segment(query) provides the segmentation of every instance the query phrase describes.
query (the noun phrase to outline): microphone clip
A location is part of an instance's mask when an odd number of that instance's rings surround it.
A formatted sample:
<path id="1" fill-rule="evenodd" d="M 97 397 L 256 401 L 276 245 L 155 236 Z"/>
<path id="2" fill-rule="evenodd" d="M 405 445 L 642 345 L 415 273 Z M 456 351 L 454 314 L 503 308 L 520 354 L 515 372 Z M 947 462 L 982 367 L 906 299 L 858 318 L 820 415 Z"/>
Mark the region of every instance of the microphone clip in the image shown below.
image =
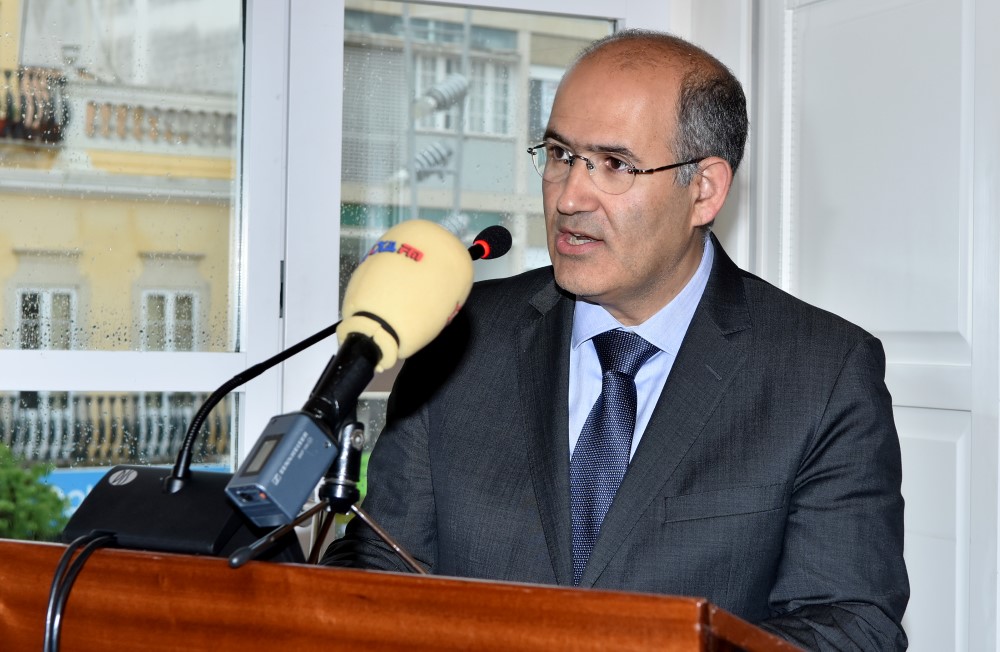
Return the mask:
<path id="1" fill-rule="evenodd" d="M 363 424 L 352 420 L 341 427 L 336 445 L 338 451 L 318 491 L 319 503 L 313 506 L 249 545 L 237 550 L 230 556 L 229 563 L 232 568 L 237 568 L 260 555 L 298 526 L 322 511 L 327 512 L 326 520 L 320 529 L 319 542 L 325 537 L 335 514 L 348 514 L 361 499 L 359 487 L 361 464 L 365 436 Z M 272 519 L 275 507 L 288 516 L 288 509 L 294 504 L 301 505 L 305 500 L 294 499 L 286 505 L 281 500 L 275 501 L 276 495 L 272 492 L 268 498 L 258 485 L 257 487 L 239 487 L 231 493 L 247 501 L 263 501 L 269 504 L 241 507 L 249 515 L 253 507 L 264 508 L 256 515 L 261 521 L 261 513 Z M 315 563 L 315 557 L 309 562 Z"/>
<path id="2" fill-rule="evenodd" d="M 328 501 L 330 512 L 347 514 L 354 504 L 361 500 L 359 486 L 362 456 L 365 439 L 364 425 L 359 422 L 353 421 L 344 425 L 340 431 L 338 445 L 338 454 L 326 475 L 318 490 L 319 499 Z"/>

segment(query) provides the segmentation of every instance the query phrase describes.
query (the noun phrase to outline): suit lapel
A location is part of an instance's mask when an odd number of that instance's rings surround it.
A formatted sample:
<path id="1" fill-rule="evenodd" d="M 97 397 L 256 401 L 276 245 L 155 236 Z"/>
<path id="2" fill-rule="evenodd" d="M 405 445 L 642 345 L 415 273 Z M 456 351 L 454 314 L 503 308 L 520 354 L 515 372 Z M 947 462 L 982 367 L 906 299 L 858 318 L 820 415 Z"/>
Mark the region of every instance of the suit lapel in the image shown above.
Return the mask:
<path id="1" fill-rule="evenodd" d="M 518 333 L 518 364 L 520 400 L 526 421 L 524 431 L 533 487 L 547 545 L 558 585 L 572 584 L 571 529 L 568 476 L 568 388 L 569 362 L 568 355 L 573 313 L 573 302 L 560 295 L 551 283 L 532 298 L 532 304 L 540 313 L 539 318 L 526 325 Z"/>
<path id="2" fill-rule="evenodd" d="M 675 468 L 697 438 L 745 359 L 747 339 L 739 334 L 750 327 L 742 286 L 741 273 L 723 251 L 714 237 L 715 259 L 710 279 L 684 339 L 667 381 L 620 488 L 603 523 L 601 531 L 581 581 L 581 586 L 593 585 L 627 538 L 638 520 L 654 499 L 661 495 Z"/>

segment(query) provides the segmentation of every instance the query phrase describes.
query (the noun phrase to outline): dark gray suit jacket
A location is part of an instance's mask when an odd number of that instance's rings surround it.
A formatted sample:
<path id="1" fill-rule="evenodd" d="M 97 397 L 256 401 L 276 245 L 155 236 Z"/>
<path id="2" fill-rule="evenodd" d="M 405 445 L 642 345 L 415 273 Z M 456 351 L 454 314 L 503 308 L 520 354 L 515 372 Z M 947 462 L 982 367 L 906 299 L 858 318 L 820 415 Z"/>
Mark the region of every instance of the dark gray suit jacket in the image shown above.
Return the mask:
<path id="1" fill-rule="evenodd" d="M 700 597 L 810 649 L 904 649 L 907 641 L 899 625 L 910 593 L 904 564 L 900 452 L 884 378 L 884 355 L 879 341 L 856 326 L 800 301 L 736 267 L 713 238 L 716 256 L 711 276 L 659 401 L 603 525 L 580 586 Z M 462 311 L 440 337 L 404 365 L 390 400 L 389 421 L 370 458 L 365 509 L 404 547 L 436 574 L 562 585 L 572 584 L 568 430 L 568 356 L 574 300 L 556 287 L 550 267 L 508 279 L 478 283 Z M 345 537 L 330 547 L 323 563 L 405 571 L 405 566 L 355 518 Z"/>

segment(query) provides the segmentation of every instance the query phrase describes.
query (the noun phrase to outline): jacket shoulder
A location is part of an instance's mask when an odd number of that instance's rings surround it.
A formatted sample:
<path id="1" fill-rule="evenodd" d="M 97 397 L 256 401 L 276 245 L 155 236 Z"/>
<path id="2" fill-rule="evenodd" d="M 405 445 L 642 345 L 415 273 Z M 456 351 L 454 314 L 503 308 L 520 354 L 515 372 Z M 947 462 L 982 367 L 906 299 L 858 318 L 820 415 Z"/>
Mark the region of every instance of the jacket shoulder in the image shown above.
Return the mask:
<path id="1" fill-rule="evenodd" d="M 462 311 L 473 317 L 478 317 L 485 314 L 492 314 L 501 319 L 505 317 L 517 319 L 524 318 L 526 311 L 544 311 L 566 295 L 556 286 L 552 266 L 532 269 L 513 276 L 476 282 Z"/>
<path id="2" fill-rule="evenodd" d="M 799 330 L 807 332 L 826 333 L 839 333 L 851 340 L 875 338 L 872 334 L 857 324 L 827 309 L 820 307 L 794 295 L 751 273 L 740 269 L 742 285 L 750 317 L 754 325 L 778 328 L 782 330 Z"/>

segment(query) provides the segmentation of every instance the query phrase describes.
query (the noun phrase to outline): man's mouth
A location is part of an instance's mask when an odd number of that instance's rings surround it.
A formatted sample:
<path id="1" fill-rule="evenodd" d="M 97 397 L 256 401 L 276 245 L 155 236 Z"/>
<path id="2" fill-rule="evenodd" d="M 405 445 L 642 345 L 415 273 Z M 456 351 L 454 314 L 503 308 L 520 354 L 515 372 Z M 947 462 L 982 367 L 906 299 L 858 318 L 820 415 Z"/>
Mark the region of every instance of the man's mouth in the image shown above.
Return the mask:
<path id="1" fill-rule="evenodd" d="M 574 233 L 570 233 L 567 238 L 567 242 L 572 245 L 581 245 L 596 241 L 594 239 L 584 235 Z"/>

